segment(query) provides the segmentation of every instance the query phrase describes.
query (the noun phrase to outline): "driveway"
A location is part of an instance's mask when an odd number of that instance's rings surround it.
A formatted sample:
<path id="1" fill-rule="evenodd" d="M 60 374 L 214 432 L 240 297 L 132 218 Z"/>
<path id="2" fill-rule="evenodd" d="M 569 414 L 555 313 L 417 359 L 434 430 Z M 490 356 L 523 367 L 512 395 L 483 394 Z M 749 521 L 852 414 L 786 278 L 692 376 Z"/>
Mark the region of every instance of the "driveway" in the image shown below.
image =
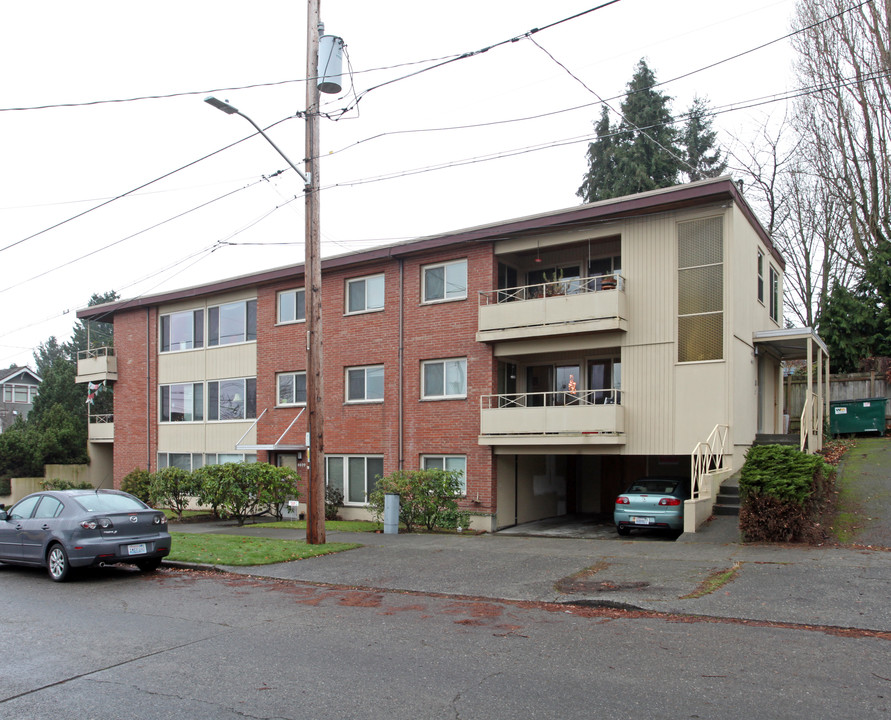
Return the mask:
<path id="1" fill-rule="evenodd" d="M 839 470 L 840 485 L 846 489 L 844 502 L 851 502 L 859 517 L 858 528 L 853 539 L 854 544 L 886 548 L 891 548 L 891 437 L 856 439 L 856 445 L 845 454 Z"/>

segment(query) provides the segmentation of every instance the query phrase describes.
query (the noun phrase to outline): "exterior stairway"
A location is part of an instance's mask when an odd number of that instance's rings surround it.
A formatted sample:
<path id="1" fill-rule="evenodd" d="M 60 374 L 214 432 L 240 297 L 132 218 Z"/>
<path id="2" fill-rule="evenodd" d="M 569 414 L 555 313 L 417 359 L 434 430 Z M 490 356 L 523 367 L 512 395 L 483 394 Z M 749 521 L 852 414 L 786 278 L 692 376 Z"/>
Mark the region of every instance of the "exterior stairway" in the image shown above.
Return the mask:
<path id="1" fill-rule="evenodd" d="M 754 445 L 768 445 L 772 444 L 783 445 L 798 446 L 800 442 L 800 438 L 799 434 L 768 434 L 760 433 L 755 435 Z"/>
<path id="2" fill-rule="evenodd" d="M 738 482 L 738 472 L 722 484 L 715 501 L 713 508 L 713 514 L 717 515 L 738 516 L 740 509 L 740 496 Z"/>

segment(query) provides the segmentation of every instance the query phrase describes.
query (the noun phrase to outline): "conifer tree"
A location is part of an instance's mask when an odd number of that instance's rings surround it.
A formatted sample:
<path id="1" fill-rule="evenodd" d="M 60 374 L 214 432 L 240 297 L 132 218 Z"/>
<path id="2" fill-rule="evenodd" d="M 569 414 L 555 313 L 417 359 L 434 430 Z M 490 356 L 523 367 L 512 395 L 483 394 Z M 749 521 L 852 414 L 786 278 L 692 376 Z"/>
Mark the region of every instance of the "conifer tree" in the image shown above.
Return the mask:
<path id="1" fill-rule="evenodd" d="M 692 181 L 718 177 L 726 171 L 727 163 L 720 149 L 716 147 L 717 132 L 712 129 L 712 122 L 708 115 L 708 104 L 706 100 L 696 96 L 687 114 L 687 121 L 680 140 L 686 165 L 681 170 Z"/>

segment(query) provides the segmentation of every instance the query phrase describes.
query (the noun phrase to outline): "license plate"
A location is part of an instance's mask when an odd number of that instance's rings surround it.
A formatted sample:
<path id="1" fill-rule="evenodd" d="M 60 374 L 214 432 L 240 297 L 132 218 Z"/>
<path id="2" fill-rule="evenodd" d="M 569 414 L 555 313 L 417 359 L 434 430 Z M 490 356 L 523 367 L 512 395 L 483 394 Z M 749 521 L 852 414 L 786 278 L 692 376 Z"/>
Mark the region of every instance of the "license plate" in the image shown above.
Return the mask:
<path id="1" fill-rule="evenodd" d="M 652 518 L 646 517 L 632 517 L 631 519 L 634 524 L 639 525 L 647 525 L 652 523 Z"/>
<path id="2" fill-rule="evenodd" d="M 134 555 L 145 554 L 147 551 L 145 542 L 140 544 L 135 544 L 127 546 L 129 556 L 130 555 Z"/>

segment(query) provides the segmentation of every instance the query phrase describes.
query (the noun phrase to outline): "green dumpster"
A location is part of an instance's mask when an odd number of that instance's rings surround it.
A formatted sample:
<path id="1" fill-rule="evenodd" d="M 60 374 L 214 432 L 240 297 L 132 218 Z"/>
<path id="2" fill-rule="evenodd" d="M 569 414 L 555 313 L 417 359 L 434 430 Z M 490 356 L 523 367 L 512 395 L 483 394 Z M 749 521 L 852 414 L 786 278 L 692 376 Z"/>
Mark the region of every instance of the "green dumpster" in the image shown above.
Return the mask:
<path id="1" fill-rule="evenodd" d="M 871 432 L 876 432 L 882 435 L 885 430 L 885 410 L 886 398 L 870 398 L 857 400 L 830 402 L 830 431 L 832 435 Z"/>

